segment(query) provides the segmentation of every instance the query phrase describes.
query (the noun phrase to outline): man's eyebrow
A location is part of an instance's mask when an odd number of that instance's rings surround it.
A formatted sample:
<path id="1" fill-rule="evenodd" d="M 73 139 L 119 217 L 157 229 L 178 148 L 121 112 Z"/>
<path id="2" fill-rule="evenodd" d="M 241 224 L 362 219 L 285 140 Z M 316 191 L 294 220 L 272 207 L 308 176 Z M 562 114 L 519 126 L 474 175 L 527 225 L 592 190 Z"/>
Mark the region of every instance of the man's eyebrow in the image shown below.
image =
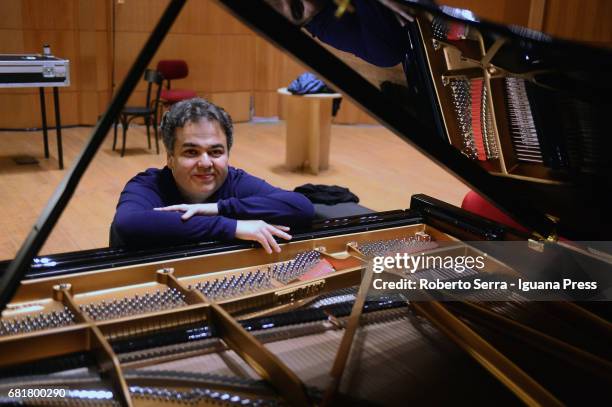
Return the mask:
<path id="1" fill-rule="evenodd" d="M 203 146 L 198 144 L 189 142 L 184 142 L 181 147 L 183 148 L 187 148 L 194 147 L 202 148 Z M 219 143 L 219 144 L 210 145 L 205 147 L 209 149 L 216 148 L 223 148 L 224 150 L 225 146 L 224 145 Z"/>
<path id="2" fill-rule="evenodd" d="M 182 144 L 182 147 L 199 147 L 201 146 L 195 143 L 186 142 Z"/>

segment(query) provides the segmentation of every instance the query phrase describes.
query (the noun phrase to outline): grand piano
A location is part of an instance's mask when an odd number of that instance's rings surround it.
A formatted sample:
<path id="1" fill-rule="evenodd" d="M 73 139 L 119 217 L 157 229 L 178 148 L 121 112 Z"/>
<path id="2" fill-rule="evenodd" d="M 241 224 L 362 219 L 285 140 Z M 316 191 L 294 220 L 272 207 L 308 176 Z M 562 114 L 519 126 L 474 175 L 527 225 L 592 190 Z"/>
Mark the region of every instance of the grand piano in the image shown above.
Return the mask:
<path id="1" fill-rule="evenodd" d="M 612 369 L 610 312 L 612 260 L 609 242 L 610 162 L 604 155 L 610 143 L 604 112 L 610 112 L 612 52 L 551 38 L 540 33 L 481 21 L 469 12 L 414 1 L 370 0 L 399 24 L 407 44 L 402 67 L 387 70 L 390 80 L 350 64 L 276 11 L 279 2 L 219 0 L 230 12 L 272 42 L 298 58 L 405 140 L 445 167 L 522 225 L 522 232 L 424 195 L 413 195 L 408 209 L 323 220 L 294 234 L 280 253 L 269 256 L 260 248 L 246 242 L 211 242 L 164 248 L 112 248 L 36 257 L 100 144 L 185 2 L 172 0 L 74 167 L 70 170 L 14 260 L 1 264 L 0 297 L 0 403 L 31 405 L 391 405 L 455 403 L 517 405 L 610 404 Z M 425 264 L 410 270 L 392 259 L 461 258 L 481 258 L 482 265 Z M 360 2 L 341 2 L 346 13 L 359 13 Z"/>

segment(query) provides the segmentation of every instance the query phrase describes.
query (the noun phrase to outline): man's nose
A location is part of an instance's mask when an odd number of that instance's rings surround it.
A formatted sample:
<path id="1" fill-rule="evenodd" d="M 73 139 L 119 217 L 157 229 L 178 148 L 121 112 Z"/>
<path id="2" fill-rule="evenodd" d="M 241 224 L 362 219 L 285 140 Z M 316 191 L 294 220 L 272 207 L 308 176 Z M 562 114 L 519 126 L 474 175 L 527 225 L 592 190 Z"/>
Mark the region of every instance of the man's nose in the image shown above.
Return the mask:
<path id="1" fill-rule="evenodd" d="M 199 165 L 205 168 L 208 168 L 212 166 L 212 160 L 208 153 L 205 153 L 200 156 Z"/>

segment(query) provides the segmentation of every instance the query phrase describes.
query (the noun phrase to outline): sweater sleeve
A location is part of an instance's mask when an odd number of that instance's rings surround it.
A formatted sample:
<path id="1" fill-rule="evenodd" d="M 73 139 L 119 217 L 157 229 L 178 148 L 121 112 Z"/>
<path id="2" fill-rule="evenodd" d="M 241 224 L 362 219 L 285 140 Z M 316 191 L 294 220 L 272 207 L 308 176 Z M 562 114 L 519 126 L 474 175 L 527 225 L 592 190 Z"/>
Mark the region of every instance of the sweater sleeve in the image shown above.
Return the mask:
<path id="1" fill-rule="evenodd" d="M 223 216 L 196 216 L 185 221 L 181 219 L 181 213 L 156 211 L 152 208 L 166 206 L 154 185 L 138 181 L 138 175 L 128 183 L 121 194 L 114 218 L 114 229 L 125 244 L 132 246 L 147 244 L 156 245 L 162 244 L 169 245 L 210 240 L 230 240 L 235 238 L 236 220 L 227 218 Z"/>
<path id="2" fill-rule="evenodd" d="M 305 27 L 312 35 L 337 49 L 351 53 L 374 65 L 382 67 L 392 67 L 402 62 L 407 48 L 406 37 L 400 24 L 391 11 L 377 2 L 358 0 L 352 2 L 356 12 L 346 13 L 340 18 L 335 17 L 335 6 L 334 2 L 329 2 Z"/>
<path id="3" fill-rule="evenodd" d="M 290 226 L 299 226 L 309 224 L 314 215 L 314 208 L 311 202 L 302 194 L 277 188 L 258 178 L 242 172 L 236 184 L 234 196 L 226 199 L 222 199 L 217 202 L 220 215 L 236 219 L 256 219 L 263 220 L 269 223 Z"/>

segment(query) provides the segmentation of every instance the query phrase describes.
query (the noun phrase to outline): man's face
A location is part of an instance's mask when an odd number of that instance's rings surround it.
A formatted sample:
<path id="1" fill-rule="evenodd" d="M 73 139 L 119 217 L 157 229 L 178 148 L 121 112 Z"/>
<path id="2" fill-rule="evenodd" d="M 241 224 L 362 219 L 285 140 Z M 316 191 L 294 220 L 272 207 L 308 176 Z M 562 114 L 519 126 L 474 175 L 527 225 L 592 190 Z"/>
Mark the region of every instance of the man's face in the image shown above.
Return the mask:
<path id="1" fill-rule="evenodd" d="M 173 176 L 181 194 L 187 199 L 188 203 L 199 203 L 204 201 L 220 188 L 227 176 L 228 170 L 228 157 L 227 138 L 217 122 L 203 119 L 198 122 L 187 122 L 184 127 L 176 129 L 176 137 L 174 147 L 174 151 L 167 156 L 168 167 L 172 170 Z"/>
<path id="2" fill-rule="evenodd" d="M 325 4 L 326 0 L 281 0 L 279 1 L 271 1 L 270 3 L 273 7 L 287 18 L 294 24 L 302 26 L 307 23 L 322 9 Z"/>

